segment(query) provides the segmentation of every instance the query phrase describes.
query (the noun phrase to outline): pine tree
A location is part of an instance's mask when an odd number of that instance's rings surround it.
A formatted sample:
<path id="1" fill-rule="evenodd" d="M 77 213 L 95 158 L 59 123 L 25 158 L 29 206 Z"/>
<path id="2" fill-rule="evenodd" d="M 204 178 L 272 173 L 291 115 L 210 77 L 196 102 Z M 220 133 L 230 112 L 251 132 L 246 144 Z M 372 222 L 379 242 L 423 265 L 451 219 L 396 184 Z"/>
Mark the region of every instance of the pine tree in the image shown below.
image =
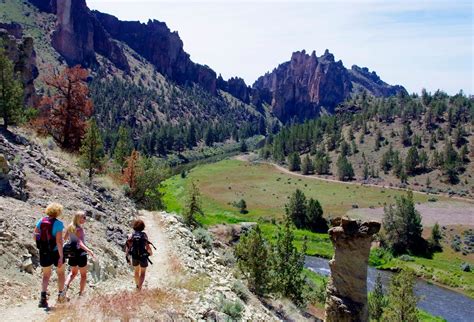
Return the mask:
<path id="1" fill-rule="evenodd" d="M 61 72 L 53 71 L 45 77 L 44 81 L 55 93 L 51 96 L 43 97 L 42 104 L 50 107 L 50 115 L 49 130 L 52 135 L 60 144 L 63 148 L 74 151 L 80 148 L 82 139 L 85 133 L 85 121 L 92 115 L 93 107 L 92 101 L 88 98 L 89 90 L 86 82 L 89 72 L 78 65 L 71 68 L 64 68 Z"/>
<path id="2" fill-rule="evenodd" d="M 388 303 L 387 299 L 383 291 L 382 279 L 380 273 L 378 273 L 375 281 L 374 290 L 369 293 L 368 300 L 369 314 L 371 320 L 380 321 L 384 310 L 387 307 Z"/>
<path id="3" fill-rule="evenodd" d="M 133 147 L 133 143 L 131 139 L 129 130 L 124 126 L 120 126 L 118 133 L 118 140 L 113 154 L 115 162 L 120 166 L 122 171 L 125 165 L 126 158 L 131 154 Z"/>
<path id="4" fill-rule="evenodd" d="M 400 273 L 393 275 L 389 288 L 388 294 L 387 296 L 389 305 L 384 310 L 381 320 L 389 322 L 418 322 L 417 311 L 417 305 L 418 299 L 414 292 L 415 278 L 415 274 L 407 270 L 402 270 Z"/>
<path id="5" fill-rule="evenodd" d="M 260 296 L 264 295 L 270 291 L 271 281 L 271 250 L 268 243 L 263 236 L 260 228 L 258 225 L 247 234 L 241 237 L 235 248 L 235 254 L 239 268 L 246 278 L 250 289 L 256 294 Z"/>
<path id="6" fill-rule="evenodd" d="M 13 64 L 4 53 L 3 48 L 0 48 L 0 115 L 3 119 L 3 127 L 6 131 L 9 125 L 16 124 L 22 120 L 23 112 L 23 99 L 24 95 L 22 83 L 15 77 Z"/>
<path id="7" fill-rule="evenodd" d="M 103 144 L 100 132 L 96 122 L 93 118 L 87 122 L 87 131 L 84 138 L 82 142 L 82 146 L 80 150 L 80 162 L 81 166 L 88 170 L 89 181 L 92 182 L 93 173 L 102 167 L 104 155 Z"/>
<path id="8" fill-rule="evenodd" d="M 197 186 L 194 182 L 191 182 L 191 186 L 189 194 L 187 200 L 184 212 L 184 221 L 188 226 L 193 227 L 200 226 L 196 218 L 196 214 L 205 215 L 201 207 L 201 199 L 200 192 Z"/>
<path id="9" fill-rule="evenodd" d="M 246 214 L 248 213 L 246 201 L 243 199 L 241 199 L 237 204 L 237 208 L 239 208 L 239 212 L 242 214 Z"/>
<path id="10" fill-rule="evenodd" d="M 292 153 L 288 156 L 288 167 L 290 171 L 298 171 L 300 170 L 301 160 L 299 154 L 296 152 Z"/>
<path id="11" fill-rule="evenodd" d="M 307 175 L 312 173 L 314 172 L 313 163 L 309 156 L 309 154 L 308 154 L 303 158 L 301 166 L 301 172 L 303 175 Z"/>
<path id="12" fill-rule="evenodd" d="M 369 178 L 369 167 L 367 161 L 364 161 L 363 175 L 363 179 L 366 180 Z"/>
<path id="13" fill-rule="evenodd" d="M 340 155 L 337 162 L 338 178 L 342 181 L 348 181 L 352 180 L 354 176 L 354 172 L 353 168 L 351 164 L 345 156 L 341 155 Z"/>
<path id="14" fill-rule="evenodd" d="M 285 205 L 286 214 L 291 220 L 297 228 L 301 228 L 305 227 L 306 221 L 307 210 L 306 197 L 302 191 L 298 189 L 290 196 L 289 204 Z"/>
<path id="15" fill-rule="evenodd" d="M 405 168 L 407 175 L 411 175 L 415 174 L 416 168 L 418 166 L 419 162 L 419 157 L 417 149 L 414 145 L 408 151 L 407 158 L 406 156 L 405 163 Z"/>
<path id="16" fill-rule="evenodd" d="M 137 150 L 133 150 L 130 156 L 128 157 L 126 162 L 127 166 L 124 170 L 122 177 L 122 181 L 127 184 L 130 190 L 130 195 L 132 196 L 136 194 L 137 188 L 137 177 L 141 174 L 141 170 L 139 166 L 140 155 Z"/>

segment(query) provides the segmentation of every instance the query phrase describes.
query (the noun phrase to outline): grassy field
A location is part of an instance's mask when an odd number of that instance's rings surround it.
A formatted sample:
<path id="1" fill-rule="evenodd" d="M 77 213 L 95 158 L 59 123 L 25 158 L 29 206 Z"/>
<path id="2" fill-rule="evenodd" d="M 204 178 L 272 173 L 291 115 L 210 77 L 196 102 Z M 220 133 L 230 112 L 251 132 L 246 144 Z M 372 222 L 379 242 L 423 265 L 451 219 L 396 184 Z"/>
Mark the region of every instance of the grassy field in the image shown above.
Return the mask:
<path id="1" fill-rule="evenodd" d="M 181 213 L 186 201 L 187 190 L 191 182 L 195 182 L 201 192 L 202 204 L 205 215 L 197 219 L 205 226 L 211 226 L 216 224 L 255 221 L 260 223 L 264 235 L 269 239 L 274 239 L 280 222 L 283 218 L 288 197 L 298 188 L 302 190 L 308 198 L 312 197 L 320 201 L 326 218 L 343 215 L 356 206 L 360 208 L 376 208 L 394 202 L 396 196 L 404 195 L 403 191 L 353 185 L 297 177 L 279 171 L 269 164 L 258 164 L 235 160 L 224 160 L 217 163 L 199 166 L 191 170 L 185 178 L 175 176 L 165 181 L 163 186 L 164 202 L 168 211 Z M 385 261 L 379 268 L 391 269 L 406 266 L 415 270 L 420 277 L 449 286 L 474 298 L 474 274 L 460 271 L 461 262 L 474 264 L 473 255 L 464 256 L 451 250 L 448 244 L 445 244 L 443 253 L 436 253 L 432 259 L 413 257 L 414 261 L 406 262 L 396 258 Z M 333 254 L 333 248 L 327 234 L 318 234 L 303 230 L 296 230 L 296 244 L 300 247 L 306 237 L 308 241 L 307 254 L 330 258 Z M 246 201 L 249 212 L 243 216 L 232 204 L 242 198 Z M 414 194 L 415 202 L 424 203 L 428 201 L 428 195 Z M 437 196 L 441 202 L 449 199 Z"/>

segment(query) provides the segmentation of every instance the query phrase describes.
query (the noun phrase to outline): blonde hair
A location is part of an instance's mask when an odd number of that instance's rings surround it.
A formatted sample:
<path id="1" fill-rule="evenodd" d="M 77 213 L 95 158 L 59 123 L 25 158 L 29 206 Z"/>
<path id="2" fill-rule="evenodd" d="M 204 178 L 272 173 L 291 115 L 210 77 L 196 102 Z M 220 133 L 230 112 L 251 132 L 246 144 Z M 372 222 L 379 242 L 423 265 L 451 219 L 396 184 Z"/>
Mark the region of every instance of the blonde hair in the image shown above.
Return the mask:
<path id="1" fill-rule="evenodd" d="M 63 210 L 63 206 L 61 204 L 57 203 L 50 203 L 47 207 L 45 211 L 45 214 L 50 217 L 56 218 L 60 216 L 61 215 Z"/>
<path id="2" fill-rule="evenodd" d="M 77 228 L 80 226 L 80 218 L 86 215 L 84 211 L 76 211 L 76 213 L 75 213 L 72 221 L 69 225 L 67 229 L 70 233 L 76 233 Z"/>

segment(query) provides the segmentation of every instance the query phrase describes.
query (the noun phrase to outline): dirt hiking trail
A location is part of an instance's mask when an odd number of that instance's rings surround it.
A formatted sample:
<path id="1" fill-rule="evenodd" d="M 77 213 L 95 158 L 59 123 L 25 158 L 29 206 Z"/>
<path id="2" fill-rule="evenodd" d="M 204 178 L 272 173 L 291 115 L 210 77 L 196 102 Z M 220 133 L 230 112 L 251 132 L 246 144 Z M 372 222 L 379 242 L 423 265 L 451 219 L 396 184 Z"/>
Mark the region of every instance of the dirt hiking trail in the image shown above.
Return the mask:
<path id="1" fill-rule="evenodd" d="M 75 292 L 69 291 L 67 295 L 70 299 L 70 302 L 63 304 L 56 304 L 57 285 L 55 279 L 51 281 L 48 290 L 50 294 L 49 303 L 51 307 L 49 311 L 37 307 L 38 300 L 31 300 L 6 309 L 2 308 L 0 311 L 2 321 L 42 321 L 68 319 L 67 314 L 61 315 L 58 311 L 65 312 L 69 309 L 74 309 L 78 311 L 76 308 L 89 302 L 98 296 L 106 294 L 112 294 L 134 290 L 133 272 L 130 268 L 130 272 L 128 276 L 120 276 L 117 278 L 100 283 L 94 288 L 86 285 L 86 296 L 78 298 Z M 150 241 L 156 246 L 157 250 L 153 250 L 153 254 L 150 258 L 154 265 L 148 265 L 144 286 L 144 290 L 163 288 L 168 286 L 173 282 L 170 266 L 170 248 L 168 243 L 168 239 L 162 227 L 161 216 L 158 212 L 140 211 L 140 216 L 144 221 L 146 226 L 145 230 Z M 72 284 L 79 284 L 79 274 Z M 39 290 L 41 281 L 38 279 L 38 292 Z M 88 276 L 88 282 L 92 278 Z M 86 306 L 82 310 L 87 311 Z M 68 267 L 65 272 L 68 273 Z"/>

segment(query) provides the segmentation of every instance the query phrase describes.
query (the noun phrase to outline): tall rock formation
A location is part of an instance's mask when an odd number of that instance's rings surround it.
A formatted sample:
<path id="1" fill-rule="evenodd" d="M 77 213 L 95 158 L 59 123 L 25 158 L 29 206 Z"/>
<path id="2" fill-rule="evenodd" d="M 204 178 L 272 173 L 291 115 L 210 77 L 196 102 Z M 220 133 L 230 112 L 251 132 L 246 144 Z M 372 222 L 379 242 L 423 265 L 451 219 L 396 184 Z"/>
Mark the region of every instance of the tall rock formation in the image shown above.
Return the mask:
<path id="1" fill-rule="evenodd" d="M 149 20 L 146 24 L 135 21 L 122 21 L 111 15 L 96 11 L 92 11 L 95 17 L 112 37 L 125 43 L 155 66 L 159 72 L 181 85 L 192 83 L 196 83 L 209 92 L 215 94 L 216 92 L 216 74 L 211 68 L 192 62 L 189 56 L 184 50 L 182 41 L 177 32 L 171 32 L 165 23 L 155 20 Z"/>
<path id="2" fill-rule="evenodd" d="M 380 230 L 381 224 L 377 222 L 360 222 L 346 218 L 337 218 L 332 221 L 333 227 L 329 231 L 330 238 L 334 246 L 335 251 L 333 259 L 329 263 L 331 271 L 331 277 L 327 287 L 327 295 L 325 309 L 327 322 L 345 322 L 368 321 L 367 290 L 367 275 L 368 259 L 372 240 L 372 236 Z"/>
<path id="3" fill-rule="evenodd" d="M 21 26 L 15 23 L 9 24 L 0 23 L 0 41 L 3 45 L 6 54 L 13 63 L 15 73 L 19 74 L 23 85 L 25 95 L 24 102 L 26 106 L 34 106 L 37 99 L 34 83 L 35 78 L 38 76 L 38 70 L 36 66 L 36 54 L 34 50 L 33 41 L 32 37 L 23 37 L 23 31 Z"/>
<path id="4" fill-rule="evenodd" d="M 91 13 L 84 0 L 56 0 L 57 28 L 53 34 L 52 41 L 53 46 L 65 59 L 69 65 L 80 64 L 89 67 L 97 63 L 96 58 L 96 52 L 106 57 L 119 68 L 128 72 L 130 67 L 123 51 L 110 37 Z"/>
<path id="5" fill-rule="evenodd" d="M 294 118 L 301 121 L 308 118 L 313 118 L 321 113 L 323 109 L 332 114 L 336 106 L 350 96 L 354 90 L 366 90 L 370 93 L 377 96 L 385 96 L 392 95 L 399 91 L 406 91 L 402 86 L 391 86 L 381 81 L 375 73 L 370 73 L 365 69 L 355 67 L 350 71 L 346 69 L 340 60 L 336 62 L 333 55 L 327 49 L 322 56 L 317 57 L 314 50 L 310 56 L 304 51 L 292 53 L 291 60 L 280 65 L 270 73 L 268 73 L 261 77 L 253 84 L 253 88 L 258 91 L 269 91 L 272 99 L 268 102 L 272 107 L 273 113 L 283 122 L 287 122 Z"/>

